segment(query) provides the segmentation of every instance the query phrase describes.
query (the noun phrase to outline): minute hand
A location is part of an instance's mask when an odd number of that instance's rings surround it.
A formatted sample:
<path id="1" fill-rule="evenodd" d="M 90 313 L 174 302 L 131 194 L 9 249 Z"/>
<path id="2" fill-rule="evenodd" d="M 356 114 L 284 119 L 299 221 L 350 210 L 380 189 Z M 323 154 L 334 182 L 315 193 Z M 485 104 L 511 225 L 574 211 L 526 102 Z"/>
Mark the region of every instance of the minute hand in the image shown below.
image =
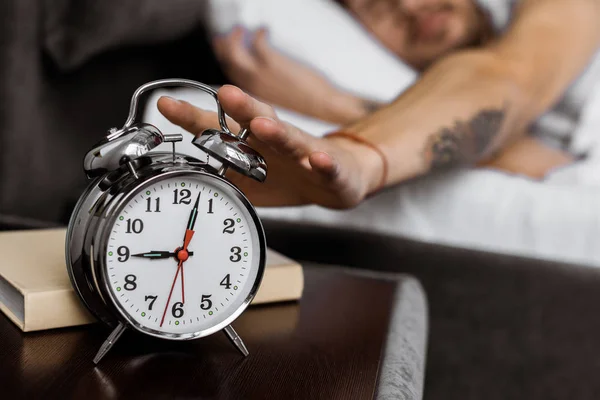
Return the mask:
<path id="1" fill-rule="evenodd" d="M 188 218 L 187 230 L 189 230 L 193 231 L 197 219 L 198 209 L 201 192 L 198 195 L 194 205 L 190 213 L 189 220 Z"/>

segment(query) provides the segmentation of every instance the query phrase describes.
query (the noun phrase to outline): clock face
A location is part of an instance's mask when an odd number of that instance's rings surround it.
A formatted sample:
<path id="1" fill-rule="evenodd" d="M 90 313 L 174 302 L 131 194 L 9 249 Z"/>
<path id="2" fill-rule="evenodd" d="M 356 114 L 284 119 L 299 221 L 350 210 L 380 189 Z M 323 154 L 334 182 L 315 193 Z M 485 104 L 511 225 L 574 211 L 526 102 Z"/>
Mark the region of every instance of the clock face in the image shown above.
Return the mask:
<path id="1" fill-rule="evenodd" d="M 257 220 L 237 191 L 223 181 L 202 173 L 188 173 L 184 175 L 170 175 L 161 179 L 154 179 L 136 191 L 120 208 L 110 229 L 106 244 L 104 276 L 112 298 L 122 315 L 139 330 L 153 335 L 176 339 L 185 339 L 207 335 L 227 325 L 242 312 L 262 275 L 264 246 L 261 227 L 257 227 Z"/>

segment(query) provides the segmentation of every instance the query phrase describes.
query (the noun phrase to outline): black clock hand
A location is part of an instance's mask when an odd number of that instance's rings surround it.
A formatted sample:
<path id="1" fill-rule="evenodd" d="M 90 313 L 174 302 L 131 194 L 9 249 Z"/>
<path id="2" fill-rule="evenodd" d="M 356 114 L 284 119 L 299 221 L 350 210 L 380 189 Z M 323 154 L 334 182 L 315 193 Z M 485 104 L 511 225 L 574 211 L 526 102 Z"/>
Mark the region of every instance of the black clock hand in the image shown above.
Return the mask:
<path id="1" fill-rule="evenodd" d="M 167 258 L 176 257 L 177 253 L 176 252 L 160 251 L 150 251 L 150 252 L 134 254 L 131 256 L 136 257 L 152 259 L 163 259 Z M 189 256 L 193 255 L 193 252 L 188 252 Z"/>
<path id="2" fill-rule="evenodd" d="M 193 231 L 197 218 L 199 201 L 200 199 L 201 191 L 198 195 L 194 205 L 190 213 L 189 220 L 188 218 L 187 230 L 189 230 Z"/>

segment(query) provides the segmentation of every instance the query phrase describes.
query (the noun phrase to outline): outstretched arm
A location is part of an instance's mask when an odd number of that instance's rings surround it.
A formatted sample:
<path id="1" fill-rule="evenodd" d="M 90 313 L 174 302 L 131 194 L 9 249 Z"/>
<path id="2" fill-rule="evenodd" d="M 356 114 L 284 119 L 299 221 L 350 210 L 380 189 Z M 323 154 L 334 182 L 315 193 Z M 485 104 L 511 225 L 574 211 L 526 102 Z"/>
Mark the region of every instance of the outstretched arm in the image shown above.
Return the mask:
<path id="1" fill-rule="evenodd" d="M 349 126 L 347 130 L 379 145 L 386 154 L 390 164 L 389 185 L 436 170 L 483 161 L 518 138 L 521 131 L 559 98 L 574 78 L 581 73 L 600 44 L 600 25 L 596 22 L 600 11 L 600 0 L 524 0 L 509 31 L 500 39 L 483 49 L 463 51 L 447 57 L 432 66 L 415 85 L 390 105 Z"/>

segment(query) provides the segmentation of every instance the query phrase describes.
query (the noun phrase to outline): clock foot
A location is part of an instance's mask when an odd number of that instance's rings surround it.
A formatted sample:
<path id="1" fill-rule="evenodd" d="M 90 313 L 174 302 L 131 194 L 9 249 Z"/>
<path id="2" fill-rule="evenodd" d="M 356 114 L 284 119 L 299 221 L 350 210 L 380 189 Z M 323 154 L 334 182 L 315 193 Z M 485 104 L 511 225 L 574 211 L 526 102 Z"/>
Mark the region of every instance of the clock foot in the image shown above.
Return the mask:
<path id="1" fill-rule="evenodd" d="M 93 360 L 94 364 L 98 364 L 102 358 L 106 355 L 120 337 L 126 328 L 125 324 L 120 323 L 112 332 L 102 345 Z"/>
<path id="2" fill-rule="evenodd" d="M 249 353 L 241 338 L 239 336 L 230 324 L 223 329 L 229 339 L 237 348 L 244 356 L 245 357 L 249 355 Z"/>

